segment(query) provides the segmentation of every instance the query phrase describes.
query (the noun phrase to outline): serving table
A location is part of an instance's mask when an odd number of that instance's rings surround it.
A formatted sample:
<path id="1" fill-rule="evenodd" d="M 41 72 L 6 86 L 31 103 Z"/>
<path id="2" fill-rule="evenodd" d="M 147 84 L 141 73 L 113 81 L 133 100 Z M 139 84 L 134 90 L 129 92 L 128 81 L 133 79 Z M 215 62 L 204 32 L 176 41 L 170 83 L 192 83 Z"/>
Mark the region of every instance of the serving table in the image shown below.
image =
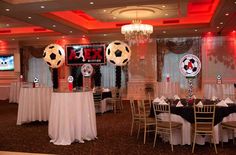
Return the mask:
<path id="1" fill-rule="evenodd" d="M 92 90 L 87 92 L 52 92 L 51 102 L 48 133 L 50 138 L 51 138 L 50 142 L 54 143 L 56 145 L 69 145 L 73 142 L 77 141 L 84 144 L 84 140 L 91 140 L 96 138 L 97 136 L 96 118 L 94 102 L 93 98 L 93 94 Z"/>
<path id="2" fill-rule="evenodd" d="M 17 125 L 20 125 L 24 123 L 28 123 L 29 122 L 38 120 L 39 121 L 47 121 L 49 117 L 49 113 L 51 98 L 51 94 L 53 89 L 48 87 L 30 88 L 25 88 L 21 87 L 20 89 L 19 100 L 18 110 L 17 121 Z"/>

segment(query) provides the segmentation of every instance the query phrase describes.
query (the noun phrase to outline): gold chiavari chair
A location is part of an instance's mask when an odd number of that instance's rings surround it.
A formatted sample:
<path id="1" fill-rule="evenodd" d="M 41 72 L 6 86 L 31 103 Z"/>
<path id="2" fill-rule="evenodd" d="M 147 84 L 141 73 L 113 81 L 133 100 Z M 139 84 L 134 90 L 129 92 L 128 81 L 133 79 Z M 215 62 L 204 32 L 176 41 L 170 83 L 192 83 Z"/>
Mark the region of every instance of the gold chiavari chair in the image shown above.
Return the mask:
<path id="1" fill-rule="evenodd" d="M 196 136 L 198 135 L 202 135 L 206 136 L 207 135 L 211 136 L 214 144 L 215 152 L 217 153 L 216 143 L 215 139 L 214 126 L 215 108 L 215 104 L 206 105 L 200 106 L 198 106 L 194 104 L 194 117 L 195 121 L 194 126 L 194 136 L 193 140 L 192 153 L 194 153 L 195 146 L 196 140 Z"/>
<path id="2" fill-rule="evenodd" d="M 171 149 L 173 153 L 172 133 L 172 130 L 175 129 L 180 129 L 181 131 L 181 144 L 182 142 L 182 123 L 171 121 L 170 104 L 164 105 L 156 103 L 153 104 L 153 105 L 155 117 L 156 124 L 155 135 L 153 147 L 155 147 L 156 142 L 157 134 L 165 134 L 169 135 L 170 139 Z M 167 119 L 161 119 L 158 115 L 162 113 L 166 113 L 167 115 Z"/>

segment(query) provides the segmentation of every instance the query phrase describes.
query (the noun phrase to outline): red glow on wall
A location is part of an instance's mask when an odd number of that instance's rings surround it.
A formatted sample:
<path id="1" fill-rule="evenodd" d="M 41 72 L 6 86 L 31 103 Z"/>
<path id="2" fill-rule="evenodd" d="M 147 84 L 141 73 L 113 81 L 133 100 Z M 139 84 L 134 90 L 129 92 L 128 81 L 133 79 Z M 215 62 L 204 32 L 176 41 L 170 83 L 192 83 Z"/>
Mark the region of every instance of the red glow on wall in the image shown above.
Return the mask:
<path id="1" fill-rule="evenodd" d="M 8 45 L 6 41 L 0 40 L 0 51 L 5 51 L 7 49 Z"/>

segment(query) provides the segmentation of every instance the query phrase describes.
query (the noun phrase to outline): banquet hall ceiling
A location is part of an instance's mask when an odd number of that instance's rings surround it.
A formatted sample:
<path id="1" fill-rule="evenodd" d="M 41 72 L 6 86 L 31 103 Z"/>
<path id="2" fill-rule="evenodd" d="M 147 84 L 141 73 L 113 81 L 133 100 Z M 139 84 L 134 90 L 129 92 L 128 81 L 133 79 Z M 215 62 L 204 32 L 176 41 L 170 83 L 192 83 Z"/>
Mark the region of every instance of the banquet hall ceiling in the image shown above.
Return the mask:
<path id="1" fill-rule="evenodd" d="M 141 19 L 143 23 L 154 25 L 154 32 L 151 37 L 182 36 L 198 36 L 210 31 L 221 35 L 236 29 L 236 0 L 153 0 L 115 0 L 111 1 L 107 0 L 96 0 L 92 1 L 82 0 L 0 0 L 0 39 L 10 39 L 13 37 L 20 39 L 31 39 L 32 37 L 51 36 L 71 36 L 76 35 L 99 36 L 110 35 L 120 35 L 120 27 L 125 24 L 129 24 L 134 19 Z"/>

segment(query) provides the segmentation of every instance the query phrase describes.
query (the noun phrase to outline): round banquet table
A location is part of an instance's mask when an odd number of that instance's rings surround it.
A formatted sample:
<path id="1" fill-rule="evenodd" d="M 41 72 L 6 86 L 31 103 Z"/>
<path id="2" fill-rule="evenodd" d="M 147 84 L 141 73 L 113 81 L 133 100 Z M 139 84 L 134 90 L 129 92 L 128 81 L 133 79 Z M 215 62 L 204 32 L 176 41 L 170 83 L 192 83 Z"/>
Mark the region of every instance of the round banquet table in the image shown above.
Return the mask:
<path id="1" fill-rule="evenodd" d="M 51 98 L 52 88 L 47 87 L 29 88 L 25 88 L 21 87 L 20 89 L 19 100 L 18 110 L 17 121 L 17 125 L 21 125 L 21 124 L 29 122 L 38 120 L 39 121 L 48 121 L 49 115 L 50 104 Z"/>
<path id="2" fill-rule="evenodd" d="M 50 142 L 54 143 L 56 145 L 69 145 L 75 141 L 79 141 L 80 143 L 84 143 L 84 140 L 91 140 L 97 137 L 96 119 L 95 108 L 93 98 L 93 92 L 52 92 L 49 121 L 49 125 L 48 132 L 50 138 L 51 138 Z"/>
<path id="3" fill-rule="evenodd" d="M 173 101 L 171 107 L 171 120 L 173 121 L 182 123 L 183 127 L 182 128 L 182 139 L 183 145 L 187 144 L 190 145 L 191 143 L 191 124 L 194 123 L 194 111 L 192 106 L 191 105 L 187 106 L 179 107 L 174 106 L 176 105 L 178 101 Z M 229 107 L 217 107 L 216 105 L 215 118 L 215 124 L 214 129 L 216 141 L 217 144 L 221 140 L 225 141 L 224 142 L 228 141 L 228 139 L 233 137 L 228 137 L 228 135 L 226 131 L 221 131 L 220 124 L 220 122 L 231 121 L 236 121 L 236 104 L 230 104 Z M 172 142 L 174 145 L 181 144 L 180 134 L 181 136 L 181 134 L 179 130 L 173 130 L 173 137 Z M 210 141 L 210 140 L 209 136 L 202 137 L 204 136 L 197 136 L 196 143 L 202 145 L 204 145 L 206 141 Z M 159 114 L 159 118 L 163 119 L 164 120 L 168 118 L 167 114 L 163 113 Z M 151 108 L 150 115 L 150 117 L 154 117 L 154 113 L 153 108 Z M 185 105 L 187 101 L 185 99 L 181 99 L 182 104 Z M 206 100 L 203 104 L 211 102 L 210 100 Z M 168 138 L 163 136 L 164 140 L 168 140 Z M 197 102 L 201 99 L 197 99 L 196 103 L 199 103 Z M 222 139 L 220 139 L 220 138 L 222 134 Z"/>

